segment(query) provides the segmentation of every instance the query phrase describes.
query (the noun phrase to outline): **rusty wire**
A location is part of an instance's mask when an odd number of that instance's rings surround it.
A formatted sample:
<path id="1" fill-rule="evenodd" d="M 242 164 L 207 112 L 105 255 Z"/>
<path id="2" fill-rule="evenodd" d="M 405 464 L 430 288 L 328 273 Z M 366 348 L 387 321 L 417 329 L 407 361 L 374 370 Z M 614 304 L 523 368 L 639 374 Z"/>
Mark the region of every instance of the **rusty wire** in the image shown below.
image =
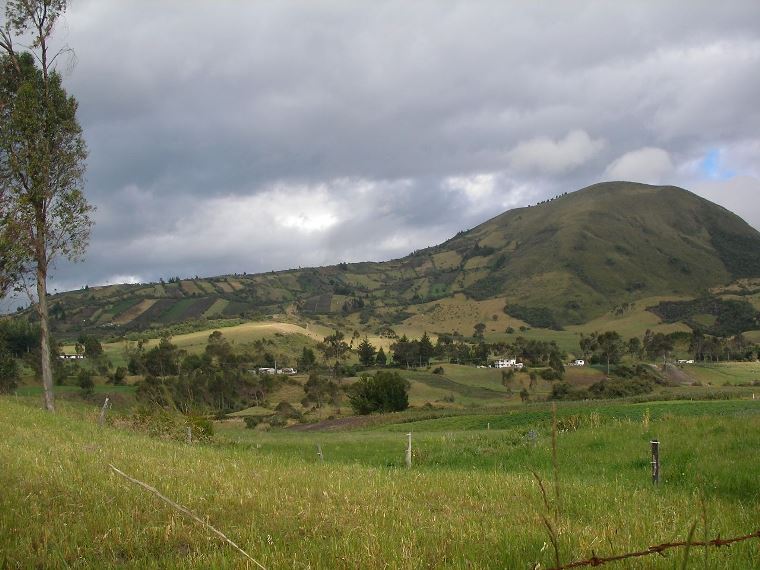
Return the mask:
<path id="1" fill-rule="evenodd" d="M 707 547 L 711 546 L 718 547 L 726 546 L 755 538 L 760 538 L 760 529 L 752 533 L 742 536 L 725 539 L 718 537 L 712 540 L 706 541 L 688 541 L 667 543 L 651 546 L 645 550 L 607 557 L 598 557 L 592 552 L 591 558 L 551 568 L 548 570 L 565 570 L 576 568 L 592 566 L 593 567 L 625 559 L 646 556 L 653 554 L 661 554 L 665 550 L 682 547 Z"/>

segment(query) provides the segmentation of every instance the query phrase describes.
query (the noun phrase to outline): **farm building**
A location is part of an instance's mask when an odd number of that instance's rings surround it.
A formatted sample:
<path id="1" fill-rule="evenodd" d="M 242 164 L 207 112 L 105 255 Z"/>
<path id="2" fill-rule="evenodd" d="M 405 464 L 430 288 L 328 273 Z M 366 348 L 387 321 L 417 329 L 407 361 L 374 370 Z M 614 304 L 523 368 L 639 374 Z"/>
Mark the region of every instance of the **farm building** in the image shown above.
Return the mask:
<path id="1" fill-rule="evenodd" d="M 522 369 L 524 365 L 523 363 L 517 361 L 517 360 L 513 358 L 511 359 L 501 359 L 494 362 L 493 365 L 494 368 L 509 368 Z"/>
<path id="2" fill-rule="evenodd" d="M 84 355 L 82 354 L 70 354 L 63 353 L 65 354 L 60 354 L 58 358 L 62 360 L 79 360 L 84 359 Z"/>

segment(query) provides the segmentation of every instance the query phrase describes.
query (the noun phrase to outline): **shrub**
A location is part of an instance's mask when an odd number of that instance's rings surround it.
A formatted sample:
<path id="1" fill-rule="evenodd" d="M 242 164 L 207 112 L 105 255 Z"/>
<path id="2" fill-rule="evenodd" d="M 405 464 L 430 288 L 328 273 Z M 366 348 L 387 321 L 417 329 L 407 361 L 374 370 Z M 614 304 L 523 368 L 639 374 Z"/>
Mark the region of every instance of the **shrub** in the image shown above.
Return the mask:
<path id="1" fill-rule="evenodd" d="M 561 379 L 561 375 L 556 371 L 551 368 L 548 368 L 540 370 L 539 374 L 541 378 L 548 381 L 559 380 Z"/>
<path id="2" fill-rule="evenodd" d="M 282 401 L 276 406 L 275 410 L 279 416 L 281 416 L 285 419 L 296 419 L 300 420 L 302 417 L 302 415 L 293 405 L 286 401 Z"/>
<path id="3" fill-rule="evenodd" d="M 209 441 L 213 435 L 213 423 L 203 416 L 188 416 L 153 405 L 154 406 L 141 406 L 131 415 L 131 427 L 138 430 L 147 432 L 150 436 L 178 441 L 187 441 L 187 427 L 192 428 L 193 441 Z"/>
<path id="4" fill-rule="evenodd" d="M 408 406 L 408 397 L 409 383 L 396 372 L 384 371 L 378 371 L 374 376 L 364 375 L 352 387 L 348 394 L 351 406 L 357 414 L 367 414 L 375 412 L 389 412 L 405 410 Z"/>
<path id="5" fill-rule="evenodd" d="M 86 369 L 81 369 L 78 375 L 77 380 L 78 385 L 84 393 L 88 395 L 93 393 L 95 384 L 94 385 L 93 375 L 91 371 Z"/>
<path id="6" fill-rule="evenodd" d="M 12 392 L 17 388 L 20 377 L 19 367 L 17 362 L 9 350 L 8 351 L 0 338 L 0 393 L 8 393 Z"/>
<path id="7" fill-rule="evenodd" d="M 128 370 L 124 366 L 120 366 L 112 373 L 110 380 L 113 384 L 117 386 L 124 385 Z"/>
<path id="8" fill-rule="evenodd" d="M 433 369 L 432 373 L 438 375 L 442 375 L 444 374 L 444 370 L 443 367 L 439 366 L 434 369 Z"/>

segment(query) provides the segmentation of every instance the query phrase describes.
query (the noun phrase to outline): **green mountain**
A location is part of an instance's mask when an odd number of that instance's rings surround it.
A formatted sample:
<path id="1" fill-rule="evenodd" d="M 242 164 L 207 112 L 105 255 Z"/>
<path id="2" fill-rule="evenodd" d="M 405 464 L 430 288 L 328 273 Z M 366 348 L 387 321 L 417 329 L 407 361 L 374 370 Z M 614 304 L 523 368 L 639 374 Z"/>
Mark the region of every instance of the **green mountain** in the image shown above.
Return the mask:
<path id="1" fill-rule="evenodd" d="M 712 287 L 726 285 L 741 278 L 760 277 L 760 233 L 731 212 L 681 188 L 608 181 L 529 207 L 510 210 L 437 246 L 421 250 L 397 260 L 348 264 L 259 274 L 176 280 L 167 283 L 98 287 L 55 295 L 51 300 L 54 330 L 65 335 L 83 329 L 107 328 L 119 333 L 198 318 L 255 318 L 271 314 L 296 313 L 303 315 L 360 313 L 363 323 L 377 315 L 461 294 L 473 300 L 503 299 L 508 313 L 541 327 L 584 323 L 620 305 L 653 296 L 702 296 Z"/>

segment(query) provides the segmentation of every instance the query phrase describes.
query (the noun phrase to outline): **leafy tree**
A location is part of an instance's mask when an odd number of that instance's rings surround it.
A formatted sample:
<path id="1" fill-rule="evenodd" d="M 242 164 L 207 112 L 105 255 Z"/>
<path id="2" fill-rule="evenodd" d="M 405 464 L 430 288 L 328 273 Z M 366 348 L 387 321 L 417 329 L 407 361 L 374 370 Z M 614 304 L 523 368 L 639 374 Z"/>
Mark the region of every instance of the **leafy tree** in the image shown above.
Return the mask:
<path id="1" fill-rule="evenodd" d="M 79 372 L 77 379 L 77 384 L 82 390 L 85 394 L 92 394 L 94 389 L 95 383 L 94 385 L 93 375 L 91 371 L 83 368 Z"/>
<path id="2" fill-rule="evenodd" d="M 350 349 L 349 345 L 345 342 L 343 333 L 337 330 L 331 335 L 325 337 L 318 347 L 323 354 L 325 361 L 334 360 L 333 368 L 337 371 L 340 365 L 340 362 L 346 358 Z"/>
<path id="3" fill-rule="evenodd" d="M 380 367 L 385 367 L 387 363 L 387 357 L 383 348 L 381 347 L 378 352 L 375 359 L 376 365 Z"/>
<path id="4" fill-rule="evenodd" d="M 629 339 L 627 346 L 627 352 L 635 359 L 640 359 L 642 355 L 643 351 L 643 346 L 641 340 L 637 337 L 633 337 Z"/>
<path id="5" fill-rule="evenodd" d="M 552 369 L 555 373 L 558 378 L 561 379 L 565 373 L 565 369 L 563 361 L 563 356 L 560 350 L 558 349 L 550 351 L 549 360 L 549 364 Z"/>
<path id="6" fill-rule="evenodd" d="M 314 372 L 312 372 L 304 386 L 305 397 L 302 401 L 303 404 L 314 403 L 318 408 L 328 401 L 334 402 L 337 398 L 338 388 L 336 384 L 330 380 L 325 378 Z"/>
<path id="7" fill-rule="evenodd" d="M 20 380 L 20 376 L 19 365 L 1 337 L 0 338 L 0 393 L 9 393 L 14 391 L 17 387 Z"/>
<path id="8" fill-rule="evenodd" d="M 473 352 L 470 346 L 463 342 L 455 342 L 451 347 L 451 359 L 461 364 L 467 363 L 473 361 Z"/>
<path id="9" fill-rule="evenodd" d="M 81 129 L 76 117 L 77 101 L 63 89 L 61 76 L 52 66 L 57 56 L 50 53 L 49 41 L 55 25 L 66 8 L 66 0 L 7 0 L 5 7 L 6 24 L 0 34 L 0 108 L 0 247 L 2 251 L 0 267 L 0 283 L 5 287 L 30 279 L 36 283 L 36 308 L 40 322 L 40 348 L 41 372 L 46 409 L 54 412 L 53 378 L 47 297 L 47 281 L 50 264 L 59 255 L 75 261 L 84 253 L 90 233 L 92 208 L 82 193 L 87 152 Z M 34 54 L 16 51 L 13 37 L 29 37 Z"/>
<path id="10" fill-rule="evenodd" d="M 408 397 L 409 383 L 396 372 L 386 371 L 378 371 L 374 376 L 364 375 L 352 386 L 348 394 L 351 405 L 356 414 L 367 414 L 375 412 L 385 412 L 402 411 L 408 407 Z"/>
<path id="11" fill-rule="evenodd" d="M 177 346 L 171 343 L 170 337 L 164 335 L 160 340 L 158 345 L 145 353 L 144 360 L 144 367 L 148 374 L 159 377 L 179 374 L 179 362 L 181 354 Z"/>
<path id="12" fill-rule="evenodd" d="M 585 360 L 589 360 L 590 357 L 595 351 L 598 347 L 597 337 L 597 333 L 592 333 L 591 335 L 587 336 L 581 333 L 581 337 L 579 342 L 579 346 Z"/>
<path id="13" fill-rule="evenodd" d="M 299 369 L 304 371 L 308 371 L 312 369 L 316 363 L 316 357 L 314 351 L 308 347 L 304 347 L 302 351 L 301 357 L 297 360 L 297 364 Z"/>
<path id="14" fill-rule="evenodd" d="M 220 366 L 233 365 L 236 359 L 233 353 L 232 347 L 220 331 L 217 330 L 212 332 L 209 336 L 205 352 L 209 357 L 216 359 Z"/>
<path id="15" fill-rule="evenodd" d="M 489 344 L 483 342 L 479 342 L 474 348 L 472 352 L 474 358 L 476 362 L 483 365 L 487 364 L 487 361 L 490 350 Z"/>
<path id="16" fill-rule="evenodd" d="M 433 355 L 435 351 L 429 336 L 426 331 L 425 331 L 422 337 L 420 338 L 418 348 L 419 358 L 422 365 L 428 365 L 430 359 Z"/>
<path id="17" fill-rule="evenodd" d="M 486 327 L 487 326 L 483 323 L 477 323 L 474 327 L 474 329 L 473 338 L 482 340 L 484 338 L 484 334 Z"/>
<path id="18" fill-rule="evenodd" d="M 695 360 L 704 360 L 704 356 L 705 336 L 703 332 L 699 329 L 694 329 L 691 335 L 689 349 L 694 355 Z"/>
<path id="19" fill-rule="evenodd" d="M 609 376 L 611 363 L 617 363 L 620 359 L 623 353 L 624 347 L 622 337 L 615 331 L 608 331 L 597 336 L 597 346 L 602 359 L 606 360 L 607 366 L 607 373 Z"/>
<path id="20" fill-rule="evenodd" d="M 520 392 L 521 401 L 527 404 L 530 400 L 530 395 L 528 391 L 524 386 Z"/>
<path id="21" fill-rule="evenodd" d="M 170 408 L 174 404 L 171 391 L 165 380 L 151 375 L 147 375 L 144 380 L 137 385 L 136 395 L 137 401 L 148 403 L 154 406 L 165 408 Z"/>
<path id="22" fill-rule="evenodd" d="M 405 334 L 395 342 L 390 347 L 393 352 L 393 359 L 397 364 L 406 366 L 407 368 L 414 365 L 418 362 L 419 354 L 419 341 L 410 340 Z"/>
<path id="23" fill-rule="evenodd" d="M 20 358 L 25 354 L 39 349 L 40 341 L 39 326 L 30 324 L 28 320 L 21 318 L 0 320 L 0 341 L 4 341 L 6 347 L 15 357 Z"/>
<path id="24" fill-rule="evenodd" d="M 357 347 L 357 351 L 361 365 L 369 367 L 375 363 L 376 351 L 375 347 L 369 342 L 366 336 Z"/>
<path id="25" fill-rule="evenodd" d="M 95 336 L 89 335 L 80 335 L 77 341 L 77 346 L 81 346 L 84 354 L 88 358 L 97 358 L 103 353 L 103 349 L 101 343 Z"/>
<path id="26" fill-rule="evenodd" d="M 664 364 L 668 356 L 672 351 L 674 347 L 673 339 L 668 335 L 661 333 L 653 333 L 649 329 L 645 333 L 644 347 L 647 353 L 651 358 L 655 359 L 662 358 Z"/>
<path id="27" fill-rule="evenodd" d="M 120 386 L 125 384 L 125 380 L 127 375 L 127 368 L 122 366 L 118 366 L 114 372 L 111 377 L 111 383 L 116 386 Z"/>

